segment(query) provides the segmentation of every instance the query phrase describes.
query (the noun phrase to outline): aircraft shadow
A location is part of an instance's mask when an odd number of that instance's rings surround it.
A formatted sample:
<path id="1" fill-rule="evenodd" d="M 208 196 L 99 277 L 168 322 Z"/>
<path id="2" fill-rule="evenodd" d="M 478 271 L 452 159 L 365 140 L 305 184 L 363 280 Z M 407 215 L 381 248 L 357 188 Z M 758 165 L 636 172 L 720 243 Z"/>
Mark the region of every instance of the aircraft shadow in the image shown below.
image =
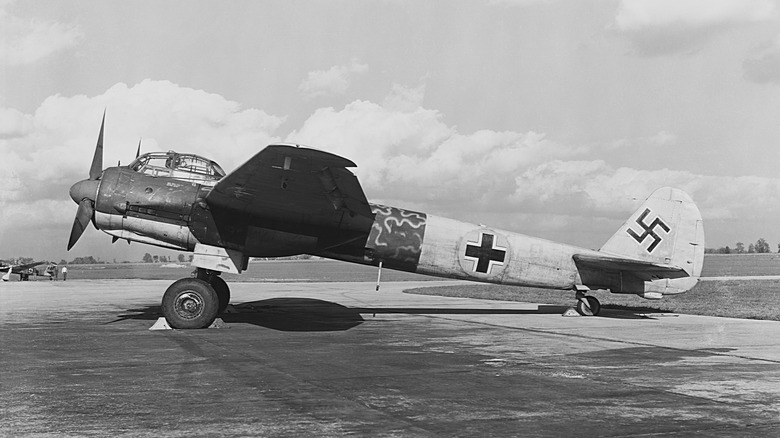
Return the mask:
<path id="1" fill-rule="evenodd" d="M 361 313 L 384 314 L 422 314 L 445 315 L 502 315 L 547 314 L 561 314 L 567 310 L 568 306 L 550 305 L 539 305 L 537 309 L 502 309 L 498 308 L 492 309 L 458 308 L 433 308 L 411 307 L 359 307 L 351 308 Z"/>
<path id="2" fill-rule="evenodd" d="M 557 305 L 538 305 L 538 309 L 477 309 L 459 308 L 455 309 L 449 308 L 353 308 L 363 313 L 387 314 L 391 313 L 406 314 L 422 314 L 445 315 L 449 314 L 454 315 L 460 314 L 467 315 L 471 314 L 476 315 L 542 315 L 547 314 L 556 315 L 561 315 L 569 309 L 573 309 L 573 306 Z M 655 319 L 655 317 L 646 314 L 658 314 L 663 313 L 656 309 L 636 307 L 614 306 L 609 305 L 603 307 L 597 318 L 622 319 Z"/>
<path id="3" fill-rule="evenodd" d="M 662 316 L 676 316 L 675 314 L 650 307 L 633 306 L 629 306 L 610 304 L 602 306 L 601 310 L 598 317 L 616 319 L 656 319 Z"/>
<path id="4" fill-rule="evenodd" d="M 219 315 L 225 323 L 245 323 L 280 331 L 295 332 L 312 332 L 345 331 L 364 323 L 363 314 L 458 315 L 524 315 L 563 314 L 570 306 L 552 305 L 539 305 L 537 309 L 509 309 L 406 307 L 348 307 L 335 303 L 317 299 L 288 297 L 290 298 L 273 298 L 231 305 L 226 313 Z M 162 316 L 159 304 L 138 308 L 128 309 L 109 324 L 127 320 L 138 320 L 155 321 Z M 627 309 L 615 309 L 607 308 L 602 310 L 600 317 L 624 319 L 645 319 L 649 317 Z"/>
<path id="5" fill-rule="evenodd" d="M 219 315 L 225 323 L 245 323 L 281 331 L 344 331 L 361 324 L 364 320 L 359 312 L 344 306 L 327 301 L 304 298 L 275 298 L 231 305 L 227 312 Z M 159 317 L 163 316 L 159 304 L 158 305 L 129 309 L 108 324 L 128 320 L 139 320 L 156 321 Z"/>

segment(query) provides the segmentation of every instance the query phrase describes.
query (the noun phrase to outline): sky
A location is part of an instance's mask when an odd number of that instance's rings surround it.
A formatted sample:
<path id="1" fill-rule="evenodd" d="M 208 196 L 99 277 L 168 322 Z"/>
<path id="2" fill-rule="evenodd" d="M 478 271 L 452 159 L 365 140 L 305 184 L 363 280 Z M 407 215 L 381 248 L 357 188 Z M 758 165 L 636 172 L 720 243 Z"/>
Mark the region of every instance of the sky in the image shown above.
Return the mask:
<path id="1" fill-rule="evenodd" d="M 349 158 L 369 200 L 590 248 L 599 248 L 655 188 L 672 185 L 688 192 L 702 211 L 708 248 L 766 239 L 775 251 L 780 240 L 780 176 L 780 0 L 501 0 L 165 1 L 0 0 L 0 259 L 23 256 L 56 261 L 90 255 L 109 261 L 140 260 L 144 253 L 177 255 L 172 251 L 136 244 L 111 243 L 111 237 L 90 227 L 70 253 L 65 250 L 77 207 L 68 196 L 69 185 L 87 177 L 102 115 L 106 111 L 104 166 L 131 162 L 140 139 L 143 152 L 175 150 L 208 156 L 230 172 L 268 144 L 295 142 Z"/>

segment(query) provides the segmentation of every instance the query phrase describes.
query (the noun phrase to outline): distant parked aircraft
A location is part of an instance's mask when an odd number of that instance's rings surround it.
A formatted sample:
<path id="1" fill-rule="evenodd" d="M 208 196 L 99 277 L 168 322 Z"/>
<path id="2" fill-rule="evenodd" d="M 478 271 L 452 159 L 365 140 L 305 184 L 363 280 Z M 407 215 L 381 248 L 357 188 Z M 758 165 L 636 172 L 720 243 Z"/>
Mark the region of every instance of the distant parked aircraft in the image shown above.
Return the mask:
<path id="1" fill-rule="evenodd" d="M 9 281 L 11 274 L 19 274 L 21 281 L 27 281 L 30 275 L 39 275 L 37 271 L 33 267 L 46 263 L 45 261 L 35 262 L 27 264 L 23 264 L 15 265 L 0 261 L 0 272 L 5 271 L 7 272 L 1 277 L 2 281 Z"/>

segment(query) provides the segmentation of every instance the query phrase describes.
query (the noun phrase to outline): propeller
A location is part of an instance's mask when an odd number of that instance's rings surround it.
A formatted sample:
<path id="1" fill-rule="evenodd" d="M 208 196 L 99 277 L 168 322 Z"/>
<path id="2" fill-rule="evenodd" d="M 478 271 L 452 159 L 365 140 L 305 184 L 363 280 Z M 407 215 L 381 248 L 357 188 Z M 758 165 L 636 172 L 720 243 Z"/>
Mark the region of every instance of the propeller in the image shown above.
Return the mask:
<path id="1" fill-rule="evenodd" d="M 93 159 L 90 169 L 89 176 L 89 180 L 95 180 L 99 179 L 102 173 L 103 149 L 104 124 L 105 120 L 105 111 L 104 109 L 101 125 Z"/>
<path id="2" fill-rule="evenodd" d="M 89 172 L 89 178 L 75 183 L 70 189 L 70 196 L 78 205 L 78 207 L 70 235 L 67 249 L 70 250 L 79 239 L 94 216 L 94 206 L 99 186 L 99 180 L 102 174 L 103 148 L 103 141 L 105 117 L 105 109 L 104 111 L 99 134 L 91 166 Z"/>
<path id="3" fill-rule="evenodd" d="M 69 250 L 73 247 L 85 230 L 91 220 L 94 213 L 93 201 L 86 198 L 80 202 L 72 228 L 67 249 Z"/>

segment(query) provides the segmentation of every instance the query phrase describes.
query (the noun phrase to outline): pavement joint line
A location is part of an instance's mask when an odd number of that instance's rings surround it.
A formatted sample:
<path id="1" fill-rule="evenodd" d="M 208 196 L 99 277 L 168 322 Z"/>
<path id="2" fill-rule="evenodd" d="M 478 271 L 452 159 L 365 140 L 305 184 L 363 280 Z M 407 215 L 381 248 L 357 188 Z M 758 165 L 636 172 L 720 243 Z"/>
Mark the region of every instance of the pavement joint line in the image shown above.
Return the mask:
<path id="1" fill-rule="evenodd" d="M 749 432 L 760 432 L 758 431 L 744 430 L 746 429 L 750 429 L 756 426 L 760 428 L 775 427 L 776 423 L 768 423 L 756 423 L 744 425 L 742 424 L 726 424 L 697 428 L 695 432 L 703 432 L 712 431 L 717 432 L 711 436 L 752 436 Z M 676 432 L 664 432 L 646 433 L 619 435 L 609 435 L 613 438 L 631 438 L 654 437 L 667 437 L 671 435 L 680 435 L 680 433 L 675 431 Z M 739 432 L 732 435 L 724 435 L 721 433 L 727 431 L 737 431 Z M 701 433 L 695 434 L 685 431 L 689 433 L 682 432 L 682 436 L 689 435 L 702 435 Z M 760 435 L 763 436 L 770 436 L 768 435 Z"/>
<path id="2" fill-rule="evenodd" d="M 469 370 L 457 371 L 456 370 L 446 371 L 417 372 L 411 372 L 392 374 L 362 374 L 359 376 L 337 377 L 333 377 L 305 380 L 310 382 L 315 381 L 342 381 L 361 380 L 365 378 L 385 378 L 396 377 L 419 376 L 442 375 L 448 375 L 467 374 L 473 372 L 470 368 Z"/>
<path id="3" fill-rule="evenodd" d="M 431 433 L 431 431 L 422 427 L 416 422 L 411 421 L 409 418 L 401 417 L 385 410 L 381 410 L 377 407 L 373 407 L 361 401 L 351 399 L 340 393 L 337 395 L 342 401 L 348 404 L 357 405 L 369 409 L 376 414 L 402 423 L 413 429 L 418 429 L 427 433 Z M 277 373 L 292 381 L 302 382 L 316 388 L 320 391 L 327 392 L 328 388 L 316 383 L 330 381 L 330 379 L 303 379 L 281 370 L 276 366 L 266 363 L 266 367 L 273 370 Z M 240 371 L 240 367 L 235 365 L 239 363 L 257 363 L 256 359 L 253 360 L 249 359 L 249 355 L 240 351 L 238 352 L 222 344 L 211 342 L 209 339 L 201 338 L 200 341 L 221 349 L 231 351 L 247 358 L 246 362 L 241 362 L 233 361 L 229 362 L 223 361 L 215 361 L 221 364 L 224 364 L 235 372 Z M 248 383 L 251 387 L 258 391 L 263 392 L 268 389 L 259 383 Z M 318 418 L 318 415 L 308 414 L 315 418 Z M 429 373 L 420 375 L 431 375 Z M 232 378 L 234 373 L 230 373 Z M 356 380 L 356 377 L 351 378 Z"/>

